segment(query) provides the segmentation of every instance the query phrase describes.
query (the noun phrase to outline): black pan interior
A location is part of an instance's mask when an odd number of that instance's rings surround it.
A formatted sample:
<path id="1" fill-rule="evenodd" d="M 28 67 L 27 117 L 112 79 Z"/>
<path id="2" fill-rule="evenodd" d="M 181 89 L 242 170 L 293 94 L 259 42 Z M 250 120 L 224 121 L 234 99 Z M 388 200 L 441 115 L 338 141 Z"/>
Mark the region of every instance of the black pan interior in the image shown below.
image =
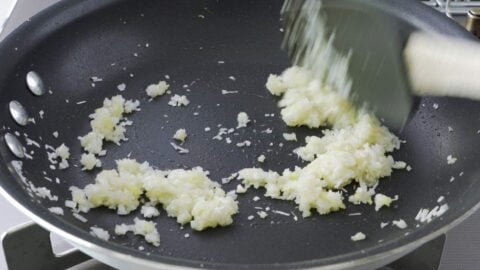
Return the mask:
<path id="1" fill-rule="evenodd" d="M 42 143 L 57 146 L 64 142 L 70 147 L 72 153 L 71 164 L 78 164 L 81 151 L 77 137 L 86 134 L 89 128 L 88 115 L 101 105 L 103 99 L 120 93 L 115 86 L 124 82 L 128 89 L 121 93 L 124 97 L 140 99 L 142 110 L 129 117 L 135 123 L 126 130 L 129 141 L 119 146 L 107 144 L 108 156 L 102 159 L 103 168 L 113 168 L 115 159 L 124 158 L 128 155 L 162 169 L 201 166 L 211 171 L 211 177 L 217 181 L 244 167 L 259 166 L 255 158 L 262 153 L 268 157 L 262 168 L 280 171 L 302 163 L 291 153 L 307 135 L 320 134 L 320 130 L 309 130 L 305 128 L 287 128 L 278 116 L 277 100 L 269 95 L 264 86 L 268 74 L 280 72 L 289 66 L 287 54 L 279 48 L 282 38 L 279 20 L 281 1 L 208 0 L 196 1 L 109 1 L 64 1 L 23 25 L 0 45 L 0 107 L 3 111 L 0 123 L 4 131 L 19 132 Z M 96 225 L 112 232 L 115 224 L 130 223 L 139 211 L 121 218 L 108 209 L 96 209 L 85 215 L 87 223 L 80 222 L 67 211 L 62 218 L 47 212 L 47 207 L 63 205 L 63 200 L 70 198 L 68 188 L 72 185 L 82 187 L 92 182 L 97 172 L 85 173 L 75 166 L 63 171 L 51 171 L 44 151 L 28 145 L 27 150 L 35 150 L 34 160 L 24 160 L 24 173 L 35 185 L 48 187 L 61 200 L 54 202 L 28 197 L 23 185 L 6 164 L 14 157 L 1 145 L 1 185 L 14 198 L 37 215 L 59 228 L 94 243 L 122 253 L 174 264 L 219 267 L 228 264 L 261 264 L 299 263 L 321 265 L 373 255 L 416 240 L 450 223 L 476 204 L 480 198 L 478 177 L 480 109 L 477 102 L 448 98 L 423 98 L 416 114 L 399 136 L 408 142 L 393 156 L 412 165 L 412 172 L 398 171 L 379 185 L 378 192 L 401 197 L 394 207 L 377 212 L 370 206 L 348 206 L 347 210 L 325 216 L 314 215 L 304 220 L 291 202 L 274 201 L 264 198 L 257 202 L 252 201 L 253 196 L 262 196 L 264 190 L 252 191 L 239 197 L 240 209 L 233 226 L 194 233 L 187 225 L 183 230 L 164 212 L 154 220 L 161 235 L 161 246 L 156 249 L 134 236 L 116 237 L 107 243 L 88 235 L 89 227 Z M 404 33 L 416 28 L 434 30 L 457 36 L 468 36 L 461 28 L 413 1 L 378 1 L 381 7 L 404 21 L 399 25 Z M 192 103 L 183 109 L 167 106 L 168 95 L 149 103 L 143 89 L 149 84 L 163 79 L 166 74 L 173 93 L 186 94 Z M 255 123 L 232 136 L 233 144 L 211 140 L 219 127 L 235 127 L 237 112 L 246 111 Z M 433 208 L 439 196 L 445 196 L 450 208 L 446 214 L 430 223 L 417 226 L 414 218 L 420 208 Z M 20 101 L 37 121 L 25 127 L 16 126 L 8 114 L 8 102 L 14 99 Z M 53 94 L 36 97 L 27 90 L 24 78 L 29 70 L 38 71 Z M 179 128 L 186 128 L 190 134 L 185 146 L 191 151 L 186 155 L 179 155 L 170 145 L 172 134 Z M 295 214 L 300 220 L 294 221 L 293 217 L 271 214 L 264 220 L 256 219 L 249 221 L 247 217 L 256 213 L 255 205 Z M 402 218 L 410 225 L 405 231 L 391 226 L 380 230 L 380 222 L 389 221 Z M 299 143 L 283 142 L 281 133 L 296 131 Z M 352 242 L 349 237 L 360 230 L 369 236 L 365 241 Z M 234 144 L 247 139 L 253 141 L 253 147 L 239 149 Z M 446 157 L 451 154 L 459 158 L 456 164 L 447 167 Z M 59 177 L 61 185 L 45 181 L 43 171 L 51 178 Z M 92 87 L 90 79 L 93 75 L 105 79 Z M 221 89 L 240 92 L 232 95 L 221 95 Z M 237 181 L 223 186 L 227 190 L 235 189 Z M 273 128 L 274 134 L 260 133 L 267 128 Z M 43 120 L 37 115 L 41 109 L 46 113 Z M 56 140 L 51 134 L 56 130 L 61 135 Z M 436 111 L 432 106 L 435 102 L 440 106 Z M 362 216 L 348 216 L 360 211 Z M 146 248 L 143 252 L 137 249 L 140 245 Z M 210 127 L 213 131 L 205 132 L 204 127 Z M 75 102 L 88 101 L 80 106 Z M 273 113 L 276 117 L 264 117 Z"/>

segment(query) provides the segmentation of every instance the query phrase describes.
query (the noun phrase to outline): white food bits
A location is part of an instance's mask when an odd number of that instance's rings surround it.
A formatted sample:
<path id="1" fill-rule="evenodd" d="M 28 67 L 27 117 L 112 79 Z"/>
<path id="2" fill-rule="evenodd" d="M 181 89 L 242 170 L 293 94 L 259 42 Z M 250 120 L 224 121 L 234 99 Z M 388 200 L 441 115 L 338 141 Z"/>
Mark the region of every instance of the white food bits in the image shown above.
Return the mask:
<path id="1" fill-rule="evenodd" d="M 82 166 L 82 170 L 91 170 L 96 167 L 101 167 L 102 165 L 101 161 L 94 156 L 96 155 L 89 153 L 83 153 L 81 157 L 80 162 L 83 167 Z"/>
<path id="2" fill-rule="evenodd" d="M 242 128 L 247 127 L 247 125 L 250 121 L 249 116 L 244 112 L 239 112 L 237 116 L 237 128 Z"/>
<path id="3" fill-rule="evenodd" d="M 400 220 L 393 220 L 392 223 L 395 227 L 396 226 L 401 229 L 404 229 L 408 227 L 407 223 L 402 219 L 398 219 Z"/>
<path id="4" fill-rule="evenodd" d="M 249 220 L 253 220 L 255 217 L 252 215 L 250 215 L 246 218 Z"/>
<path id="5" fill-rule="evenodd" d="M 221 91 L 222 95 L 232 94 L 236 94 L 239 92 L 237 91 L 230 91 L 222 89 Z"/>
<path id="6" fill-rule="evenodd" d="M 381 230 L 382 229 L 389 225 L 391 223 L 387 222 L 381 222 L 380 225 Z"/>
<path id="7" fill-rule="evenodd" d="M 132 229 L 131 226 L 132 225 L 120 224 L 119 225 L 115 225 L 114 231 L 116 235 L 124 235 L 129 231 Z"/>
<path id="8" fill-rule="evenodd" d="M 407 163 L 406 163 L 402 161 L 395 161 L 395 162 L 392 167 L 394 169 L 406 169 L 407 167 Z"/>
<path id="9" fill-rule="evenodd" d="M 84 223 L 88 222 L 88 219 L 83 216 L 79 214 L 74 212 L 73 214 L 72 212 L 72 216 L 78 220 Z"/>
<path id="10" fill-rule="evenodd" d="M 145 90 L 148 96 L 149 96 L 152 98 L 154 98 L 165 94 L 165 93 L 169 88 L 169 84 L 165 81 L 160 81 L 156 84 L 152 84 L 148 86 L 147 87 Z"/>
<path id="11" fill-rule="evenodd" d="M 55 157 L 59 157 L 61 160 L 61 162 L 59 164 L 59 169 L 65 169 L 69 167 L 68 160 L 70 156 L 69 148 L 64 144 L 62 144 L 57 148 L 55 150 Z"/>
<path id="12" fill-rule="evenodd" d="M 377 211 L 381 209 L 383 207 L 389 207 L 393 199 L 390 197 L 380 193 L 379 193 L 374 196 L 375 207 L 375 211 Z"/>
<path id="13" fill-rule="evenodd" d="M 226 128 L 220 128 L 216 136 L 215 135 L 212 139 L 218 140 L 222 140 L 223 139 L 223 135 L 226 135 L 227 134 L 227 130 L 229 129 Z"/>
<path id="14" fill-rule="evenodd" d="M 206 132 L 208 132 L 212 129 L 209 127 L 205 127 L 204 130 Z"/>
<path id="15" fill-rule="evenodd" d="M 182 128 L 183 129 L 178 129 L 173 136 L 173 140 L 174 139 L 183 143 L 187 137 L 187 135 L 186 130 Z"/>
<path id="16" fill-rule="evenodd" d="M 297 141 L 296 133 L 292 132 L 293 133 L 284 133 L 282 134 L 284 139 L 287 141 Z"/>
<path id="17" fill-rule="evenodd" d="M 369 188 L 364 184 L 362 184 L 356 189 L 355 193 L 348 198 L 349 202 L 350 202 L 356 205 L 361 204 L 372 204 L 372 197 L 375 193 L 374 189 L 373 188 Z"/>
<path id="18" fill-rule="evenodd" d="M 233 76 L 229 76 L 228 78 L 233 81 L 236 81 L 236 78 Z"/>
<path id="19" fill-rule="evenodd" d="M 239 184 L 239 185 L 236 186 L 236 193 L 246 193 L 247 189 L 247 188 Z"/>
<path id="20" fill-rule="evenodd" d="M 255 202 L 259 201 L 260 199 L 260 197 L 256 196 L 255 197 L 254 196 L 252 200 Z"/>
<path id="21" fill-rule="evenodd" d="M 25 138 L 27 145 L 33 145 L 38 148 L 41 148 L 40 144 L 37 142 L 27 137 L 28 138 Z"/>
<path id="22" fill-rule="evenodd" d="M 274 131 L 270 128 L 268 128 L 266 129 L 261 131 L 261 133 L 270 134 Z"/>
<path id="23" fill-rule="evenodd" d="M 251 141 L 247 140 L 245 140 L 245 141 L 237 143 L 236 146 L 240 148 L 243 147 L 249 147 L 251 145 Z"/>
<path id="24" fill-rule="evenodd" d="M 90 234 L 96 237 L 105 241 L 108 241 L 110 237 L 109 232 L 101 228 L 97 227 L 90 227 Z"/>
<path id="25" fill-rule="evenodd" d="M 360 241 L 366 239 L 366 235 L 365 234 L 361 232 L 357 232 L 356 234 L 350 237 L 352 241 Z"/>
<path id="26" fill-rule="evenodd" d="M 455 130 L 450 126 L 448 126 L 448 130 L 449 132 L 453 132 Z"/>
<path id="27" fill-rule="evenodd" d="M 52 133 L 53 137 L 58 138 L 59 134 L 58 131 L 55 131 Z"/>
<path id="28" fill-rule="evenodd" d="M 84 136 L 79 138 L 81 145 L 87 153 L 98 154 L 102 151 L 103 140 L 110 141 L 119 144 L 121 140 L 126 140 L 125 136 L 126 128 L 124 128 L 132 123 L 123 118 L 123 114 L 126 113 L 125 100 L 121 95 L 117 95 L 110 98 L 106 98 L 103 102 L 103 106 L 96 109 L 94 113 L 90 115 L 91 120 L 90 125 L 92 130 Z M 138 101 L 128 101 L 128 112 L 135 110 L 138 105 Z"/>
<path id="29" fill-rule="evenodd" d="M 174 149 L 175 150 L 180 154 L 185 154 L 189 153 L 189 150 L 180 146 L 176 145 L 176 144 L 172 142 L 170 143 L 171 145 Z"/>
<path id="30" fill-rule="evenodd" d="M 227 226 L 233 222 L 232 216 L 238 212 L 238 203 L 221 188 L 220 184 L 208 178 L 208 172 L 199 167 L 188 170 L 178 169 L 167 171 L 154 170 L 147 162 L 139 163 L 131 159 L 117 160 L 117 170 L 104 170 L 97 175 L 94 184 L 90 184 L 82 189 L 71 187 L 72 199 L 76 203 L 79 211 L 86 212 L 93 208 L 103 206 L 117 210 L 117 214 L 124 215 L 136 209 L 140 204 L 141 195 L 144 194 L 149 201 L 148 205 L 153 206 L 160 203 L 170 217 L 176 217 L 178 223 L 182 224 L 189 223 L 192 229 L 200 231 L 210 227 Z"/>
<path id="31" fill-rule="evenodd" d="M 91 78 L 90 76 L 90 80 L 93 82 L 101 82 L 104 80 L 101 78 L 96 76 L 92 76 Z"/>
<path id="32" fill-rule="evenodd" d="M 263 155 L 258 156 L 257 159 L 258 162 L 263 163 L 264 162 L 266 158 L 265 155 L 261 154 Z"/>
<path id="33" fill-rule="evenodd" d="M 160 214 L 159 210 L 156 207 L 147 205 L 143 205 L 141 208 L 141 215 L 142 213 L 143 217 L 148 218 L 159 216 Z"/>
<path id="34" fill-rule="evenodd" d="M 104 136 L 102 134 L 92 131 L 90 132 L 84 136 L 79 138 L 81 145 L 84 149 L 86 151 L 89 153 L 96 154 L 100 153 L 102 151 L 103 143 Z"/>
<path id="35" fill-rule="evenodd" d="M 145 240 L 155 246 L 159 246 L 160 244 L 160 236 L 157 229 L 156 228 L 156 223 L 155 223 L 151 221 L 147 221 L 136 218 L 134 220 L 133 231 L 134 235 L 140 235 L 144 236 Z"/>
<path id="36" fill-rule="evenodd" d="M 221 180 L 222 184 L 226 184 L 230 182 L 231 180 L 235 179 L 238 175 L 238 173 L 232 173 L 231 175 L 225 178 L 222 178 Z"/>
<path id="37" fill-rule="evenodd" d="M 42 120 L 44 117 L 44 112 L 45 111 L 41 110 L 39 112 L 39 116 Z"/>
<path id="38" fill-rule="evenodd" d="M 421 208 L 417 214 L 415 218 L 415 220 L 419 221 L 419 222 L 423 223 L 427 222 L 428 223 L 432 221 L 435 217 L 438 217 L 444 214 L 449 209 L 448 204 L 444 204 L 440 206 L 435 206 L 432 210 Z"/>
<path id="39" fill-rule="evenodd" d="M 287 213 L 282 211 L 276 210 L 272 210 L 272 214 L 273 213 L 285 216 L 290 216 L 290 213 Z"/>
<path id="40" fill-rule="evenodd" d="M 126 84 L 124 83 L 120 83 L 122 84 L 117 85 L 117 89 L 120 91 L 125 91 L 126 89 Z"/>
<path id="41" fill-rule="evenodd" d="M 64 215 L 64 212 L 62 208 L 60 207 L 52 207 L 48 208 L 49 211 L 57 215 Z"/>
<path id="42" fill-rule="evenodd" d="M 139 111 L 140 101 L 136 100 L 127 100 L 124 104 L 124 109 L 127 114 L 131 113 L 135 111 Z"/>
<path id="43" fill-rule="evenodd" d="M 287 90 L 282 80 L 279 76 L 272 74 L 270 74 L 267 80 L 266 87 L 270 92 L 273 95 L 277 96 L 281 95 Z"/>
<path id="44" fill-rule="evenodd" d="M 452 155 L 448 155 L 447 158 L 447 163 L 448 165 L 452 165 L 452 164 L 456 163 L 457 159 L 458 158 L 453 157 Z"/>
<path id="45" fill-rule="evenodd" d="M 440 106 L 436 103 L 435 103 L 432 105 L 433 109 L 437 110 L 439 107 Z"/>
<path id="46" fill-rule="evenodd" d="M 186 106 L 190 103 L 190 102 L 185 95 L 179 95 L 175 94 L 175 95 L 171 97 L 170 102 L 169 100 L 168 105 L 175 107 Z"/>
<path id="47" fill-rule="evenodd" d="M 260 218 L 265 219 L 268 215 L 269 214 L 264 211 L 258 211 L 257 214 Z"/>
<path id="48" fill-rule="evenodd" d="M 69 159 L 70 155 L 70 152 L 68 147 L 63 143 L 57 148 L 56 148 L 55 152 L 57 156 L 61 158 L 63 161 L 63 159 L 65 160 Z"/>
<path id="49" fill-rule="evenodd" d="M 440 196 L 437 200 L 437 203 L 442 203 L 440 202 L 444 201 L 445 197 L 444 196 Z"/>
<path id="50" fill-rule="evenodd" d="M 73 201 L 69 200 L 65 200 L 65 204 L 64 202 L 65 207 L 69 208 L 74 209 L 77 207 L 77 203 Z"/>

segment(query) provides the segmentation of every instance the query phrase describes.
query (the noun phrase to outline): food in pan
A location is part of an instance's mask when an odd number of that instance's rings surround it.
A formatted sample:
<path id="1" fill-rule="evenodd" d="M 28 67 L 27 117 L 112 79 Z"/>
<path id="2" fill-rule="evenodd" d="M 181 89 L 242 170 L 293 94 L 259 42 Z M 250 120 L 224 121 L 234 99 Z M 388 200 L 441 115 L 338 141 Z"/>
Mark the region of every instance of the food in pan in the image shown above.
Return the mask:
<path id="1" fill-rule="evenodd" d="M 80 162 L 82 166 L 82 170 L 91 170 L 95 168 L 96 167 L 101 167 L 102 163 L 101 162 L 94 154 L 90 153 L 83 153 L 81 157 Z"/>
<path id="2" fill-rule="evenodd" d="M 308 71 L 298 67 L 292 67 L 283 72 L 282 76 L 270 75 L 266 85 L 268 90 L 274 95 L 284 95 L 279 103 L 282 118 L 288 126 L 306 126 L 315 128 L 327 125 L 334 127 L 329 130 L 323 130 L 323 137 L 311 136 L 306 138 L 306 145 L 297 149 L 296 154 L 303 160 L 309 163 L 302 168 L 298 167 L 292 170 L 286 169 L 281 173 L 254 168 L 247 168 L 239 171 L 238 176 L 245 188 L 253 187 L 257 188 L 262 187 L 266 188 L 265 196 L 277 199 L 288 200 L 294 200 L 298 205 L 304 217 L 310 216 L 313 208 L 320 214 L 325 214 L 345 208 L 343 188 L 354 182 L 359 185 L 356 191 L 349 199 L 352 203 L 357 204 L 363 203 L 372 204 L 372 197 L 375 193 L 375 188 L 380 178 L 391 175 L 396 161 L 388 154 L 400 148 L 400 140 L 386 128 L 372 115 L 366 112 L 356 110 L 348 100 L 319 81 L 312 78 Z M 383 206 L 389 206 L 392 199 L 386 195 L 376 194 L 375 203 L 377 209 Z M 244 187 L 239 190 L 244 192 Z"/>
<path id="3" fill-rule="evenodd" d="M 190 223 L 192 229 L 200 231 L 210 227 L 227 226 L 233 222 L 232 216 L 238 212 L 238 204 L 234 196 L 225 193 L 220 184 L 208 178 L 208 172 L 199 167 L 188 170 L 179 169 L 164 171 L 154 169 L 146 162 L 140 163 L 132 159 L 116 160 L 117 170 L 103 170 L 96 176 L 94 184 L 90 184 L 81 189 L 77 187 L 71 187 L 72 199 L 76 204 L 77 211 L 86 212 L 93 208 L 104 206 L 116 210 L 119 215 L 127 215 L 139 206 L 141 194 L 145 194 L 151 205 L 161 204 L 169 216 L 175 217 L 178 223 L 183 224 Z"/>
<path id="4" fill-rule="evenodd" d="M 62 144 L 57 148 L 55 150 L 55 156 L 59 158 L 60 158 L 59 169 L 65 169 L 69 167 L 68 160 L 70 156 L 70 152 L 68 147 L 64 144 Z"/>
<path id="5" fill-rule="evenodd" d="M 146 91 L 147 95 L 151 97 L 152 98 L 154 98 L 158 96 L 164 95 L 167 90 L 168 90 L 169 86 L 169 85 L 167 82 L 163 81 L 159 81 L 159 83 L 157 84 L 152 84 L 147 87 L 145 91 Z"/>
<path id="6" fill-rule="evenodd" d="M 160 246 L 160 235 L 156 228 L 156 223 L 151 221 L 142 220 L 138 218 L 134 218 L 134 224 L 129 225 L 125 224 L 116 225 L 114 230 L 115 234 L 120 235 L 124 235 L 130 231 L 136 235 L 140 235 L 144 237 L 147 242 L 152 244 L 155 246 Z"/>
<path id="7" fill-rule="evenodd" d="M 185 129 L 178 129 L 173 136 L 174 139 L 181 142 L 184 142 L 187 137 L 187 134 Z"/>
<path id="8" fill-rule="evenodd" d="M 91 120 L 90 125 L 92 130 L 87 134 L 79 138 L 81 145 L 88 154 L 101 155 L 105 153 L 102 149 L 104 140 L 113 142 L 119 145 L 122 140 L 126 140 L 125 136 L 126 126 L 131 125 L 132 122 L 124 118 L 124 114 L 132 113 L 138 109 L 139 101 L 130 100 L 126 101 L 120 94 L 111 98 L 105 98 L 102 107 L 96 109 L 94 113 L 90 115 Z"/>
<path id="9" fill-rule="evenodd" d="M 353 204 L 375 204 L 375 210 L 389 206 L 396 199 L 375 191 L 379 179 L 390 175 L 393 169 L 404 169 L 407 165 L 403 161 L 396 162 L 389 154 L 400 147 L 400 140 L 386 129 L 372 114 L 356 109 L 347 99 L 312 77 L 308 71 L 298 67 L 291 67 L 280 76 L 270 75 L 266 85 L 271 94 L 282 96 L 279 104 L 283 121 L 291 127 L 304 125 L 313 128 L 328 126 L 333 128 L 324 130 L 322 137 L 312 136 L 306 138 L 306 144 L 294 150 L 300 159 L 307 162 L 307 166 L 287 169 L 280 173 L 256 168 L 244 168 L 234 175 L 243 182 L 236 187 L 235 193 L 246 193 L 250 187 L 265 187 L 265 197 L 295 201 L 304 217 L 310 216 L 314 210 L 323 215 L 345 208 L 346 193 L 342 188 L 354 182 L 357 186 L 355 192 L 347 198 Z M 208 172 L 199 167 L 191 169 L 156 170 L 146 162 L 140 163 L 133 159 L 116 160 L 117 169 L 101 171 L 95 178 L 95 182 L 82 188 L 71 187 L 72 197 L 76 211 L 87 212 L 93 208 L 103 206 L 116 210 L 119 215 L 129 214 L 143 204 L 141 213 L 148 219 L 159 214 L 155 207 L 161 205 L 169 216 L 175 218 L 179 224 L 190 223 L 191 228 L 199 231 L 209 228 L 230 225 L 233 221 L 232 216 L 238 212 L 238 203 L 233 192 L 226 193 L 218 183 L 209 179 Z M 132 123 L 123 118 L 123 114 L 137 110 L 139 101 L 126 101 L 121 95 L 104 100 L 104 106 L 98 109 L 91 116 L 92 131 L 80 139 L 82 146 L 88 153 L 83 155 L 81 161 L 84 169 L 92 169 L 101 165 L 95 154 L 101 154 L 103 139 L 118 143 L 125 138 L 125 126 Z M 134 225 L 118 225 L 115 230 L 120 235 L 130 231 L 146 237 L 149 242 L 158 245 L 157 232 L 152 230 L 154 223 L 136 220 Z M 168 105 L 176 106 L 189 105 L 185 96 L 173 95 Z M 250 120 L 246 112 L 240 112 L 237 116 L 237 128 L 246 127 Z M 185 129 L 178 129 L 172 137 L 183 143 L 187 135 Z M 284 140 L 296 141 L 296 133 L 283 133 Z M 250 146 L 251 141 L 237 142 L 238 147 Z M 357 234 L 351 240 L 362 240 L 365 235 Z M 266 156 L 259 155 L 257 161 L 263 163 Z M 258 217 L 264 218 L 268 215 L 264 210 Z M 162 85 L 162 81 L 158 85 L 148 86 L 156 89 Z M 182 147 L 171 143 L 177 151 Z M 133 104 L 131 109 L 127 110 L 127 104 Z M 148 201 L 142 202 L 143 194 Z M 229 129 L 225 128 L 223 134 L 227 134 Z M 136 230 L 141 227 L 146 230 Z"/>
<path id="10" fill-rule="evenodd" d="M 244 112 L 240 112 L 237 116 L 237 128 L 242 128 L 247 126 L 247 125 L 250 121 L 249 116 Z"/>

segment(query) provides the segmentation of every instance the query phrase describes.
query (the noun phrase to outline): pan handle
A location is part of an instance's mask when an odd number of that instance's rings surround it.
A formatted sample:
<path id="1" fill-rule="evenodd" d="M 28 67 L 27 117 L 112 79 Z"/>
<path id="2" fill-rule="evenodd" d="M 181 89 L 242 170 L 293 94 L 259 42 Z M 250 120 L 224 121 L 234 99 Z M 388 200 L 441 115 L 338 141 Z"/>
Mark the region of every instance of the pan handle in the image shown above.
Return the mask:
<path id="1" fill-rule="evenodd" d="M 448 96 L 468 98 L 476 100 L 480 100 L 480 82 L 479 78 L 480 68 L 480 43 L 471 40 L 467 40 L 417 32 L 411 35 L 404 50 L 405 61 L 409 75 L 411 85 L 415 94 L 422 96 Z"/>
<path id="2" fill-rule="evenodd" d="M 38 269 L 66 269 L 91 259 L 91 258 L 75 249 L 66 252 L 62 254 L 56 254 L 53 252 L 52 245 L 50 238 L 50 232 L 44 229 L 33 222 L 29 222 L 15 227 L 6 232 L 2 237 L 2 243 L 7 264 L 9 269 L 21 270 Z"/>

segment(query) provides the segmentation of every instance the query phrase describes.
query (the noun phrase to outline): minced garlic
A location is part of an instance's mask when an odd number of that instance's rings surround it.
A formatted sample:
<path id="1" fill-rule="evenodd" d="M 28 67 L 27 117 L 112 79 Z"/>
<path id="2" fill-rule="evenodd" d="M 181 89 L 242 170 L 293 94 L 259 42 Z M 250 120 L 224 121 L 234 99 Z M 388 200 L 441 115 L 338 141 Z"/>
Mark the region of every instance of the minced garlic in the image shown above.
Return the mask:
<path id="1" fill-rule="evenodd" d="M 178 129 L 173 136 L 174 139 L 181 142 L 184 142 L 187 136 L 187 134 L 185 129 Z"/>
<path id="2" fill-rule="evenodd" d="M 149 201 L 150 207 L 160 203 L 170 217 L 175 217 L 180 224 L 190 223 L 192 229 L 200 231 L 209 227 L 226 226 L 233 222 L 232 216 L 238 212 L 238 206 L 236 201 L 225 193 L 219 184 L 209 179 L 206 171 L 199 167 L 188 170 L 178 169 L 167 171 L 154 170 L 147 162 L 139 163 L 131 159 L 116 160 L 118 170 L 104 170 L 97 175 L 94 184 L 89 184 L 83 189 L 72 187 L 72 200 L 77 203 L 78 211 L 87 212 L 92 208 L 103 206 L 116 210 L 118 214 L 123 215 L 128 214 L 137 208 L 140 203 L 140 197 L 143 193 Z"/>
<path id="3" fill-rule="evenodd" d="M 145 91 L 146 91 L 147 95 L 151 97 L 152 98 L 163 95 L 168 90 L 169 86 L 169 84 L 164 81 L 159 81 L 159 83 L 157 84 L 152 84 L 147 87 Z"/>
<path id="4" fill-rule="evenodd" d="M 324 137 L 311 136 L 306 138 L 306 145 L 295 150 L 296 154 L 302 159 L 311 163 L 302 168 L 287 169 L 280 173 L 254 168 L 247 168 L 239 171 L 238 177 L 246 188 L 253 186 L 255 188 L 264 187 L 266 191 L 265 196 L 278 199 L 289 200 L 294 200 L 304 216 L 310 216 L 313 208 L 320 214 L 325 214 L 345 208 L 343 187 L 353 182 L 357 182 L 359 186 L 354 194 L 349 197 L 349 201 L 355 204 L 365 203 L 372 204 L 372 197 L 375 193 L 373 187 L 378 183 L 379 179 L 390 175 L 395 162 L 389 153 L 400 147 L 400 140 L 386 129 L 374 116 L 362 111 L 357 111 L 350 101 L 319 81 L 312 78 L 311 74 L 299 67 L 294 67 L 286 70 L 281 76 L 271 75 L 267 82 L 267 88 L 274 95 L 284 95 L 279 103 L 283 120 L 289 126 L 297 126 L 320 127 L 326 125 L 332 125 L 333 129 L 323 131 Z M 377 206 L 389 206 L 386 197 L 378 197 Z M 288 139 L 294 137 L 286 135 Z"/>

